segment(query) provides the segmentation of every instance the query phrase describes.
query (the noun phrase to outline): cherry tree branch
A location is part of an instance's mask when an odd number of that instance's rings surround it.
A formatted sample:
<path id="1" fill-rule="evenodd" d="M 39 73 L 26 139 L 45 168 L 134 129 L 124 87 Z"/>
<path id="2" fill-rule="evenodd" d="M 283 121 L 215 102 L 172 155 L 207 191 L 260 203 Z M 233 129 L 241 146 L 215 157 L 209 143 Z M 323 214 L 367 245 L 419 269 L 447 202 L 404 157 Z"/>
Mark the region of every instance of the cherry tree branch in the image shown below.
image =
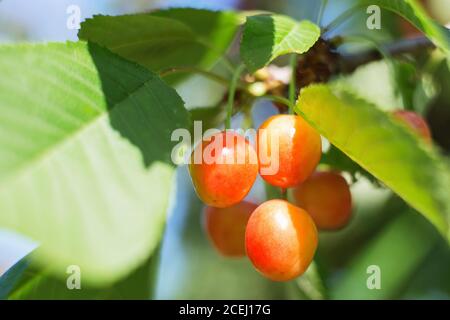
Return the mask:
<path id="1" fill-rule="evenodd" d="M 423 36 L 401 40 L 381 47 L 390 55 L 394 57 L 406 54 L 416 55 L 426 50 L 435 48 L 434 44 L 427 38 Z M 341 55 L 339 66 L 339 70 L 343 73 L 349 73 L 353 71 L 358 67 L 373 61 L 381 60 L 383 57 L 379 50 L 372 49 L 365 51 L 351 54 Z"/>

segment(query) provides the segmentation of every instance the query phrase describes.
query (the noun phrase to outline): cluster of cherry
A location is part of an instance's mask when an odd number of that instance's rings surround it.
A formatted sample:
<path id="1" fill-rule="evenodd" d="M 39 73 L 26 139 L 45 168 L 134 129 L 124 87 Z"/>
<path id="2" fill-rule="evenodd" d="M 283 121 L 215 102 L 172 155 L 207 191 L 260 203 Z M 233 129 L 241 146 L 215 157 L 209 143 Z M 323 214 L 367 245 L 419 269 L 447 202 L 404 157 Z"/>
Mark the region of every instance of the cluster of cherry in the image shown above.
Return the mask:
<path id="1" fill-rule="evenodd" d="M 192 158 L 199 148 L 205 150 L 219 137 L 221 142 L 213 151 L 216 162 L 191 162 L 189 169 L 193 184 L 199 197 L 207 206 L 205 210 L 205 223 L 207 232 L 213 244 L 221 254 L 232 257 L 247 256 L 257 270 L 265 276 L 276 281 L 286 281 L 298 277 L 306 271 L 314 256 L 318 242 L 317 228 L 321 230 L 337 230 L 346 225 L 350 219 L 352 210 L 351 192 L 348 183 L 337 171 L 315 171 L 322 154 L 321 138 L 318 132 L 299 116 L 293 115 L 276 115 L 267 119 L 258 130 L 255 150 L 248 140 L 234 131 L 226 130 L 205 139 L 193 150 Z M 292 188 L 291 196 L 293 204 L 284 199 L 269 200 L 259 205 L 243 200 L 253 186 L 258 173 L 267 183 L 280 188 L 285 192 L 288 188 Z M 393 114 L 428 140 L 432 140 L 426 123 L 418 114 L 406 111 L 398 111 Z M 265 169 L 272 166 L 276 160 L 278 171 L 267 174 Z M 273 150 L 270 141 L 277 141 L 277 151 Z M 236 159 L 243 155 L 246 160 L 237 163 Z M 261 161 L 261 154 L 265 155 L 265 161 Z M 256 163 L 250 160 L 257 159 Z"/>

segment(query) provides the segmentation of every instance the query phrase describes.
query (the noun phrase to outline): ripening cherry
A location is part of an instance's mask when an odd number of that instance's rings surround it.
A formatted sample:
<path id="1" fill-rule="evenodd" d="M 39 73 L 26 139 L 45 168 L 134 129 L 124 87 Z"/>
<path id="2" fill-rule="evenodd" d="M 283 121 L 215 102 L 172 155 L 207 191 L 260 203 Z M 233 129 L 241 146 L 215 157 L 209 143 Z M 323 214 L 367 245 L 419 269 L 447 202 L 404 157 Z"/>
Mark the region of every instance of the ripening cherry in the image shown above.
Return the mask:
<path id="1" fill-rule="evenodd" d="M 310 264 L 314 256 L 318 241 L 318 236 L 316 228 L 312 219 L 306 211 L 283 200 L 270 200 L 260 205 L 252 214 L 247 225 L 245 237 L 247 255 L 257 270 L 265 276 L 275 281 L 287 281 L 297 277 L 304 273 Z"/>
<path id="2" fill-rule="evenodd" d="M 257 141 L 257 148 L 259 164 L 259 172 L 263 179 L 270 184 L 283 188 L 287 188 L 295 186 L 304 181 L 315 169 L 321 157 L 321 139 L 319 133 L 302 118 L 295 115 L 276 115 L 267 119 L 258 130 Z"/>
<path id="3" fill-rule="evenodd" d="M 257 208 L 256 204 L 249 202 L 243 201 L 228 208 L 216 208 L 208 206 L 204 209 L 206 231 L 210 240 L 219 253 L 228 257 L 240 257 L 245 256 L 245 231 L 248 220 L 253 211 Z"/>
<path id="4" fill-rule="evenodd" d="M 258 170 L 258 166 L 256 152 L 246 138 L 232 131 L 227 130 L 213 135 L 209 138 L 202 141 L 194 150 L 191 156 L 191 162 L 189 166 L 190 175 L 195 189 L 200 199 L 206 204 L 214 207 L 223 208 L 239 203 L 249 192 L 257 176 Z"/>
<path id="5" fill-rule="evenodd" d="M 329 230 L 333 230 L 341 228 L 347 224 L 350 219 L 352 211 L 352 201 L 350 189 L 348 183 L 339 173 L 333 172 L 316 172 L 304 182 L 293 190 L 293 195 L 296 205 L 304 209 L 310 214 L 318 229 Z"/>
<path id="6" fill-rule="evenodd" d="M 412 111 L 402 110 L 393 111 L 393 115 L 404 123 L 409 127 L 416 133 L 420 135 L 425 141 L 430 142 L 432 141 L 431 132 L 428 125 L 426 121 L 422 116 L 417 113 Z"/>

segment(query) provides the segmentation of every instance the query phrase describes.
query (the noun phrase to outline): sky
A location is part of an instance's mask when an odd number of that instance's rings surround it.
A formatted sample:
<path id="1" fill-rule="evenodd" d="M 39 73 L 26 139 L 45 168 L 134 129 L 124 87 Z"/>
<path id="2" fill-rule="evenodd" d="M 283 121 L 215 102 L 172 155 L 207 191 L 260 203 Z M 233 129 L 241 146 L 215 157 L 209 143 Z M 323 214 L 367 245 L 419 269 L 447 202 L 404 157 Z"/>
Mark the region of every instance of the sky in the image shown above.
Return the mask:
<path id="1" fill-rule="evenodd" d="M 237 2 L 237 0 L 222 0 L 218 1 L 206 0 L 136 0 L 132 1 L 128 0 L 57 0 L 0 0 L 0 42 L 22 41 L 26 40 L 37 41 L 54 41 L 77 40 L 77 30 L 67 28 L 67 20 L 71 14 L 66 12 L 69 7 L 75 5 L 79 7 L 81 20 L 91 17 L 95 14 L 105 14 L 114 15 L 167 7 L 186 7 L 184 6 L 213 9 L 231 9 Z"/>

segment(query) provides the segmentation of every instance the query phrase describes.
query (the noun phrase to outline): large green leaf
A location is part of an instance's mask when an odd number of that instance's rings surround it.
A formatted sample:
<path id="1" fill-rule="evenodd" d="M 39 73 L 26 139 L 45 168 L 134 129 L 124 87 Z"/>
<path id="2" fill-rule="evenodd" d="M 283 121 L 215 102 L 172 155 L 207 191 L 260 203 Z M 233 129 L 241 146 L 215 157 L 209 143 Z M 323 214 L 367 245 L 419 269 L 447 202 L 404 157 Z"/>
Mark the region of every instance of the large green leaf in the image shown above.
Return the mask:
<path id="1" fill-rule="evenodd" d="M 298 22 L 284 15 L 260 15 L 247 17 L 244 28 L 241 46 L 241 56 L 250 71 L 254 71 L 263 67 L 279 56 L 290 53 L 296 53 L 300 54 L 309 50 L 320 37 L 320 28 L 315 24 L 307 20 Z"/>
<path id="2" fill-rule="evenodd" d="M 106 16 L 98 15 L 82 23 L 79 38 L 97 43 L 126 58 L 141 64 L 153 71 L 159 71 L 163 69 L 182 66 L 195 66 L 205 68 L 211 67 L 227 49 L 236 33 L 239 22 L 238 16 L 233 12 L 225 11 L 221 12 L 185 8 L 159 11 L 150 13 L 116 16 Z"/>
<path id="3" fill-rule="evenodd" d="M 366 100 L 374 104 L 379 108 L 386 111 L 394 109 L 398 109 L 404 107 L 413 107 L 410 105 L 408 106 L 403 100 L 400 95 L 395 92 L 399 84 L 395 79 L 394 60 L 382 60 L 380 61 L 372 62 L 359 67 L 350 75 L 341 75 L 334 81 L 338 81 L 352 88 L 353 91 Z M 411 86 L 407 88 L 411 90 Z M 370 87 L 370 91 L 366 89 Z"/>
<path id="4" fill-rule="evenodd" d="M 302 90 L 295 109 L 297 113 L 301 114 L 326 137 L 329 141 L 362 167 L 381 181 L 429 219 L 443 234 L 449 236 L 450 204 L 448 198 L 448 190 L 450 190 L 450 175 L 445 161 L 441 159 L 434 149 L 409 131 L 407 127 L 399 123 L 387 114 L 368 102 L 358 97 L 343 86 L 314 85 Z"/>
<path id="5" fill-rule="evenodd" d="M 409 62 L 397 60 L 386 59 L 369 63 L 358 67 L 352 74 L 346 75 L 341 75 L 332 82 L 340 82 L 350 87 L 353 91 L 366 100 L 374 104 L 379 108 L 386 111 L 399 109 L 403 108 L 423 113 L 426 109 L 436 97 L 438 91 L 434 74 L 434 70 L 442 61 L 441 54 L 437 54 L 438 58 L 433 56 L 427 64 L 425 70 L 419 66 Z"/>
<path id="6" fill-rule="evenodd" d="M 439 243 L 434 247 L 418 269 L 421 272 L 417 272 L 409 281 L 406 289 L 403 294 L 403 299 L 437 299 L 450 300 L 450 267 L 450 251 L 447 244 L 443 241 L 439 241 Z"/>
<path id="7" fill-rule="evenodd" d="M 42 264 L 51 264 L 52 271 L 63 275 L 68 265 L 80 265 L 84 282 L 101 285 L 109 283 L 128 273 L 146 259 L 155 247 L 161 236 L 174 170 L 170 155 L 173 145 L 170 140 L 171 134 L 175 128 L 188 126 L 189 116 L 176 92 L 148 70 L 125 60 L 95 45 L 82 43 L 0 46 L 0 225 L 20 232 L 39 242 L 42 248 L 37 260 Z"/>
<path id="8" fill-rule="evenodd" d="M 150 259 L 141 266 L 140 266 L 129 275 L 118 282 L 104 288 L 97 289 L 84 286 L 81 282 L 81 289 L 69 289 L 65 280 L 55 278 L 48 269 L 44 269 L 28 266 L 29 262 L 32 258 L 32 255 L 21 260 L 21 263 L 28 268 L 23 268 L 19 278 L 6 298 L 13 300 L 63 300 L 77 300 L 81 299 L 85 300 L 98 299 L 104 300 L 127 299 L 150 299 L 152 285 L 150 276 L 152 264 L 154 257 Z"/>
<path id="9" fill-rule="evenodd" d="M 440 48 L 446 53 L 448 61 L 450 61 L 450 31 L 430 18 L 422 7 L 414 0 L 358 0 L 358 5 L 362 6 L 377 5 L 385 9 L 389 10 L 398 14 L 407 20 L 411 23 L 433 41 L 436 46 Z"/>

